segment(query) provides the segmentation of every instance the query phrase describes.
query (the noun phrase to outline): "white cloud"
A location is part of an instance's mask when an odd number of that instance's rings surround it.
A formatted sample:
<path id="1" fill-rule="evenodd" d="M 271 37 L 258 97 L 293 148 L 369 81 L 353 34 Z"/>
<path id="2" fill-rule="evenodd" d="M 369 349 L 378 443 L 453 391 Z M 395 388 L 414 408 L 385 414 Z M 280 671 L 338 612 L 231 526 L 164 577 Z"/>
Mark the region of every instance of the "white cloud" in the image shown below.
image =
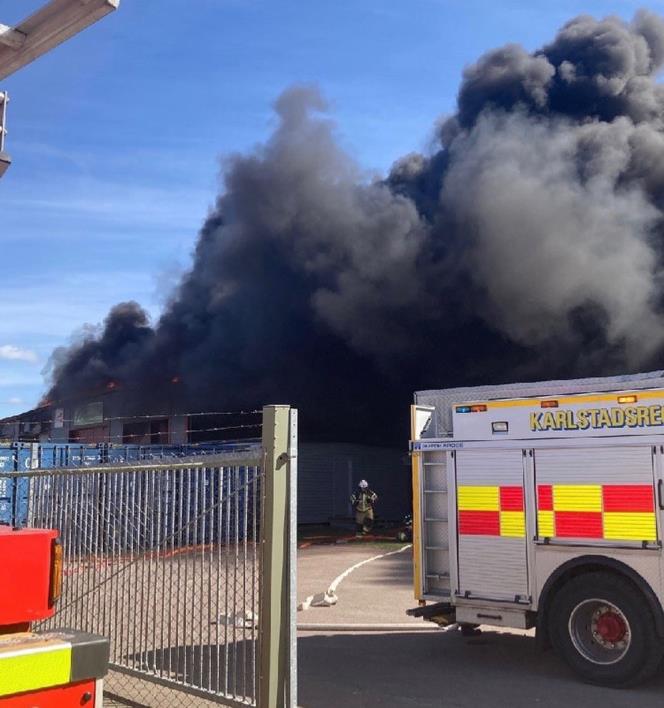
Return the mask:
<path id="1" fill-rule="evenodd" d="M 15 397 L 10 397 L 7 401 L 7 403 L 12 404 L 19 404 L 23 403 L 23 399 L 19 398 L 21 397 L 13 396 Z"/>
<path id="2" fill-rule="evenodd" d="M 0 359 L 22 361 L 32 363 L 36 363 L 38 360 L 38 356 L 33 350 L 25 349 L 9 344 L 0 345 Z"/>

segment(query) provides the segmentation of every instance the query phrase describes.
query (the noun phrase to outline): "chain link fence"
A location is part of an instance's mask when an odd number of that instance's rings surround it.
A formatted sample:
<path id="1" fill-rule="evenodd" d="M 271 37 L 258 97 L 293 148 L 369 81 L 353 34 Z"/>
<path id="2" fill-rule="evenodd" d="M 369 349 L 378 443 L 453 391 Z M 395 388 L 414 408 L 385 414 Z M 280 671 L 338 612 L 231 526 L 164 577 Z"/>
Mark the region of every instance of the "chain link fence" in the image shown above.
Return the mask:
<path id="1" fill-rule="evenodd" d="M 295 461 L 292 437 L 276 450 L 274 429 L 264 433 L 263 443 L 237 453 L 228 452 L 190 460 L 33 471 L 21 476 L 29 480 L 29 526 L 58 528 L 64 551 L 64 589 L 55 617 L 40 628 L 70 627 L 110 637 L 111 645 L 111 670 L 105 684 L 107 698 L 133 706 L 259 705 L 272 707 L 295 704 L 294 671 L 276 671 L 272 664 L 295 666 L 292 605 L 293 553 L 277 544 L 280 567 L 274 565 L 275 521 L 280 522 L 294 548 L 293 517 L 288 505 L 274 510 L 275 473 L 292 484 Z M 277 606 L 287 608 L 278 628 L 265 626 Z M 261 680 L 268 686 L 276 679 L 277 687 L 261 689 Z M 291 488 L 286 501 L 295 497 Z"/>

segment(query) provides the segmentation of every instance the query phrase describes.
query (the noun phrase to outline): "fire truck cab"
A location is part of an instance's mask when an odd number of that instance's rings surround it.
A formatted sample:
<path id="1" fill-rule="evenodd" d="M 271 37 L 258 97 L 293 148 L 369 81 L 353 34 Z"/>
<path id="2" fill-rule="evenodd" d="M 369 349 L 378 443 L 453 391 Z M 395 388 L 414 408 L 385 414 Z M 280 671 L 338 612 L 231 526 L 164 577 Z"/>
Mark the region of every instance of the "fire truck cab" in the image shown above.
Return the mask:
<path id="1" fill-rule="evenodd" d="M 664 561 L 662 550 L 664 510 L 664 371 L 644 375 L 417 392 L 411 411 L 413 484 L 414 586 L 419 606 L 408 613 L 443 624 L 488 625 L 536 629 L 539 645 L 551 645 L 581 677 L 590 682 L 623 687 L 644 680 L 656 671 L 664 654 Z"/>

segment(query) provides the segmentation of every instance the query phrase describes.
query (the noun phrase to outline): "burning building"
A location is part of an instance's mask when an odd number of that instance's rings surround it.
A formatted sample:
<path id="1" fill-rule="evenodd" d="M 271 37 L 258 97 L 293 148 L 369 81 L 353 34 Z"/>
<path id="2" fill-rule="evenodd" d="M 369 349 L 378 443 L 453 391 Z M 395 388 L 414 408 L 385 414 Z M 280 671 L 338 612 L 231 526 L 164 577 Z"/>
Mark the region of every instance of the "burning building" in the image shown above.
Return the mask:
<path id="1" fill-rule="evenodd" d="M 223 190 L 201 228 L 190 269 L 173 288 L 173 294 L 158 321 L 152 324 L 139 304 L 127 301 L 112 308 L 99 332 L 53 353 L 49 401 L 72 400 L 114 381 L 119 392 L 107 396 L 125 416 L 172 410 L 252 410 L 265 402 L 284 401 L 300 408 L 302 438 L 320 443 L 339 441 L 404 448 L 408 435 L 408 404 L 415 389 L 602 375 L 661 368 L 664 351 L 664 169 L 664 89 L 656 78 L 664 63 L 664 19 L 643 10 L 630 23 L 615 17 L 598 20 L 584 15 L 569 21 L 550 42 L 532 53 L 515 44 L 492 50 L 464 70 L 455 113 L 437 121 L 432 151 L 399 158 L 384 179 L 371 179 L 340 146 L 324 99 L 314 86 L 289 87 L 274 103 L 278 123 L 272 137 L 249 154 L 233 155 L 224 162 Z M 168 408 L 172 379 L 178 378 L 176 408 Z"/>
<path id="2" fill-rule="evenodd" d="M 320 441 L 347 440 L 402 445 L 407 438 L 407 406 L 413 389 L 615 373 L 660 368 L 663 344 L 662 229 L 664 182 L 664 90 L 655 77 L 664 63 L 664 19 L 643 10 L 630 23 L 614 17 L 598 20 L 583 15 L 567 23 L 550 43 L 531 53 L 516 44 L 492 50 L 464 70 L 456 112 L 437 123 L 434 151 L 399 158 L 386 178 L 372 181 L 338 145 L 325 101 L 314 86 L 295 86 L 276 100 L 277 129 L 263 146 L 224 161 L 223 190 L 201 229 L 190 271 L 176 284 L 168 306 L 154 326 L 136 302 L 114 306 L 100 331 L 53 355 L 51 401 L 115 381 L 125 393 L 124 413 L 163 409 L 164 383 L 179 376 L 179 408 L 243 410 L 270 401 L 286 401 L 300 408 L 304 436 Z"/>
<path id="3" fill-rule="evenodd" d="M 64 459 L 75 459 L 77 464 L 96 464 L 100 462 L 198 454 L 204 449 L 212 451 L 216 447 L 198 448 L 197 443 L 249 440 L 260 436 L 260 414 L 251 412 L 230 416 L 218 414 L 184 415 L 172 409 L 160 415 L 124 416 L 122 397 L 117 386 L 110 386 L 75 399 L 45 404 L 33 410 L 0 421 L 0 441 L 7 443 L 36 443 L 29 446 L 32 459 L 42 460 L 41 448 L 51 461 L 48 466 L 67 464 Z M 347 520 L 352 514 L 350 497 L 360 479 L 369 477 L 380 494 L 379 521 L 400 521 L 410 508 L 409 460 L 403 448 L 350 443 L 320 443 L 303 441 L 299 444 L 298 465 L 298 517 L 300 523 L 316 524 Z M 66 455 L 52 452 L 53 447 L 70 449 Z"/>
<path id="4" fill-rule="evenodd" d="M 0 420 L 0 439 L 15 442 L 52 442 L 56 443 L 156 445 L 182 444 L 191 442 L 195 435 L 191 435 L 188 418 L 171 409 L 156 415 L 152 414 L 136 417 L 125 417 L 123 403 L 115 385 L 108 385 L 102 389 L 89 391 L 87 394 L 53 402 L 45 401 L 38 408 Z"/>

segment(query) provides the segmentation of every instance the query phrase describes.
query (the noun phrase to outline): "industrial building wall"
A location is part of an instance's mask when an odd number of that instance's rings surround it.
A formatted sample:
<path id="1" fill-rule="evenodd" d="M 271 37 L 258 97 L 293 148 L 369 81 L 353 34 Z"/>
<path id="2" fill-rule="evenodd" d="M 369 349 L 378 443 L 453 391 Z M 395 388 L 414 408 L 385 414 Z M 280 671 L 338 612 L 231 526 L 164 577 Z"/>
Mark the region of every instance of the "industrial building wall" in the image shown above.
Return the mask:
<path id="1" fill-rule="evenodd" d="M 361 479 L 366 479 L 379 496 L 376 510 L 377 520 L 399 521 L 411 510 L 411 484 L 410 469 L 405 450 L 344 443 L 311 443 L 301 442 L 299 447 L 298 464 L 298 523 L 327 523 L 335 519 L 346 519 L 353 516 L 349 497 Z"/>
<path id="2" fill-rule="evenodd" d="M 138 427 L 145 430 L 145 437 L 138 435 L 132 427 L 137 421 L 130 416 L 124 419 L 123 401 L 111 392 L 104 392 L 89 398 L 56 404 L 20 415 L 21 420 L 43 419 L 46 423 L 41 425 L 37 435 L 31 439 L 25 436 L 29 429 L 24 423 L 10 421 L 0 424 L 0 438 L 12 441 L 29 439 L 45 443 L 65 443 L 69 442 L 94 443 L 106 442 L 120 445 L 124 443 L 186 444 L 188 440 L 187 431 L 188 420 L 185 416 L 164 417 L 158 421 L 160 435 L 150 435 L 154 421 L 145 421 L 139 418 Z M 76 409 L 92 402 L 99 403 L 104 418 L 95 423 L 75 425 Z"/>

